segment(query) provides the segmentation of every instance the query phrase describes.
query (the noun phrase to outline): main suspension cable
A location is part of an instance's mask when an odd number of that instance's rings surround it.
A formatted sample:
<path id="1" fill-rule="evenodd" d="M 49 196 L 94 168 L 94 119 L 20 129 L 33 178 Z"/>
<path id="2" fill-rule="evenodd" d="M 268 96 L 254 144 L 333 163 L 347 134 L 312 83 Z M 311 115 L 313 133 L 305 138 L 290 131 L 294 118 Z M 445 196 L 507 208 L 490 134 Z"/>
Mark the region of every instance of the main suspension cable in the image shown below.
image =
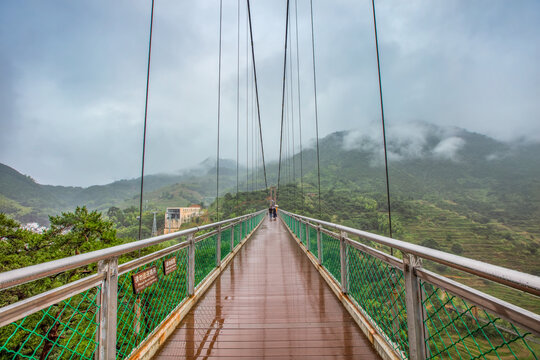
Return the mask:
<path id="1" fill-rule="evenodd" d="M 320 170 L 320 163 L 319 144 L 318 121 L 318 113 L 317 92 L 316 73 L 315 50 L 314 32 L 313 7 L 313 1 L 311 0 L 310 1 L 311 24 L 312 50 L 313 72 L 314 90 L 314 101 L 315 111 L 316 133 L 316 145 L 317 163 L 318 185 L 318 201 L 319 219 L 321 216 L 321 193 Z"/>
<path id="2" fill-rule="evenodd" d="M 298 104 L 299 126 L 299 139 L 300 161 L 300 187 L 301 203 L 301 207 L 302 213 L 304 210 L 304 203 L 303 180 L 303 170 L 302 137 L 302 128 L 301 105 L 300 74 L 299 57 L 299 51 L 298 28 L 298 21 L 297 0 L 295 0 L 295 10 L 296 46 L 296 50 L 297 80 Z"/>
<path id="3" fill-rule="evenodd" d="M 292 45 L 291 48 L 289 59 L 289 82 L 288 80 L 289 87 L 289 91 L 288 95 L 290 99 L 290 118 L 291 128 L 292 150 L 291 154 L 292 158 L 292 180 L 293 184 L 292 191 L 292 198 L 294 202 L 296 199 L 296 170 L 295 147 L 295 143 L 294 120 L 294 99 L 293 71 L 292 60 L 293 56 Z M 288 41 L 292 44 L 292 36 L 290 31 L 288 37 Z"/>
<path id="4" fill-rule="evenodd" d="M 279 198 L 280 183 L 281 171 L 282 155 L 283 147 L 283 133 L 284 121 L 285 99 L 286 74 L 287 62 L 287 54 L 288 36 L 289 14 L 289 0 L 287 0 L 286 11 L 286 22 L 284 52 L 283 72 L 282 91 L 282 103 L 281 116 L 280 139 L 280 149 L 279 153 L 278 174 L 278 184 L 276 194 L 276 204 Z"/>
<path id="5" fill-rule="evenodd" d="M 148 106 L 149 86 L 149 81 L 151 60 L 151 56 L 152 34 L 153 26 L 154 4 L 154 0 L 152 0 L 151 7 L 151 19 L 150 26 L 149 43 L 148 54 L 147 71 L 146 88 L 145 111 L 144 119 L 143 142 L 142 156 L 141 175 L 140 200 L 139 216 L 139 220 L 138 239 L 141 240 L 142 232 L 142 208 L 143 200 L 144 178 L 145 152 L 146 143 L 147 121 Z"/>
<path id="6" fill-rule="evenodd" d="M 388 167 L 387 146 L 385 128 L 383 98 L 381 76 L 379 55 L 378 40 L 376 21 L 376 17 L 375 6 L 374 0 L 372 0 L 373 19 L 376 49 L 377 62 L 380 103 L 382 126 L 383 138 L 384 154 L 385 166 L 386 184 L 387 198 L 388 214 L 389 232 L 389 236 L 392 237 L 391 207 L 390 199 L 389 176 Z M 393 251 L 392 247 L 391 249 L 392 253 Z"/>
<path id="7" fill-rule="evenodd" d="M 239 196 L 239 121 L 239 117 L 240 87 L 240 0 L 237 0 L 237 81 L 236 116 L 236 207 L 235 212 L 238 216 Z"/>
<path id="8" fill-rule="evenodd" d="M 220 123 L 221 101 L 221 82 L 222 52 L 222 0 L 220 0 L 220 10 L 219 33 L 219 41 L 218 80 L 218 86 L 217 121 L 217 152 L 216 175 L 216 209 L 217 221 L 220 222 L 219 213 L 219 182 L 220 144 Z"/>
<path id="9" fill-rule="evenodd" d="M 266 170 L 264 155 L 264 150 L 262 132 L 260 112 L 260 107 L 258 90 L 257 77 L 255 58 L 253 36 L 251 15 L 250 4 L 250 0 L 247 0 L 249 27 L 251 43 L 252 56 L 253 70 L 255 86 L 256 97 L 258 120 L 259 129 L 259 133 L 261 144 L 261 149 L 263 166 L 264 172 L 265 184 L 265 188 L 268 189 L 268 185 L 267 181 Z"/>

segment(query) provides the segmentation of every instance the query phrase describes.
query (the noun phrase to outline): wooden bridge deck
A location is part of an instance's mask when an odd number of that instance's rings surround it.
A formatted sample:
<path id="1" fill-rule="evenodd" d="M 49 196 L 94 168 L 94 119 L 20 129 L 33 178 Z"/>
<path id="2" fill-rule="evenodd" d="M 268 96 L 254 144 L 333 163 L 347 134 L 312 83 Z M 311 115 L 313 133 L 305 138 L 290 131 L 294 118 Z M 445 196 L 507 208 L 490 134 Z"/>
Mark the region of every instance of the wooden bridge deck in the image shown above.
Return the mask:
<path id="1" fill-rule="evenodd" d="M 314 359 L 375 359 L 379 358 L 356 324 L 306 257 L 280 221 L 269 222 L 267 218 L 251 239 L 241 250 L 222 274 L 216 280 L 197 304 L 183 320 L 155 358 L 162 359 L 234 358 L 247 359 L 273 358 Z"/>

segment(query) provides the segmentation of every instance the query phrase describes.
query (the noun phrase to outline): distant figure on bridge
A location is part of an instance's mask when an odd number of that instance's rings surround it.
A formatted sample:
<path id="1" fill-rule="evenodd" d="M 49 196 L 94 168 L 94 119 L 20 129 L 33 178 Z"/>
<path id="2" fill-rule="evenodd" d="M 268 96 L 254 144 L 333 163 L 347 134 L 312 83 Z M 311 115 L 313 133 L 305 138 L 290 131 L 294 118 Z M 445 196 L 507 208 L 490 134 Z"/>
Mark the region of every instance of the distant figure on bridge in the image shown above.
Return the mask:
<path id="1" fill-rule="evenodd" d="M 273 220 L 276 221 L 277 217 L 277 209 L 278 207 L 277 203 L 274 207 L 273 205 Z"/>
<path id="2" fill-rule="evenodd" d="M 273 217 L 273 213 L 274 207 L 275 206 L 271 205 L 268 210 L 269 214 L 269 218 L 271 221 Z"/>

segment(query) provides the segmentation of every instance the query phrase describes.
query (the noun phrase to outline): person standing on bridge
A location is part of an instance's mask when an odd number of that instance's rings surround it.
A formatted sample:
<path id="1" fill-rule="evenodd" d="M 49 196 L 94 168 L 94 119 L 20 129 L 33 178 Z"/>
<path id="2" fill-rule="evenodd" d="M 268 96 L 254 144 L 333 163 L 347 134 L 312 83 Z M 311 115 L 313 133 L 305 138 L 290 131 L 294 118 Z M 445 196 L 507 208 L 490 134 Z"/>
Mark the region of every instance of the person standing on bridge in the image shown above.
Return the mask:
<path id="1" fill-rule="evenodd" d="M 273 205 L 273 220 L 276 221 L 277 219 L 277 210 L 278 206 L 277 203 L 274 207 Z"/>

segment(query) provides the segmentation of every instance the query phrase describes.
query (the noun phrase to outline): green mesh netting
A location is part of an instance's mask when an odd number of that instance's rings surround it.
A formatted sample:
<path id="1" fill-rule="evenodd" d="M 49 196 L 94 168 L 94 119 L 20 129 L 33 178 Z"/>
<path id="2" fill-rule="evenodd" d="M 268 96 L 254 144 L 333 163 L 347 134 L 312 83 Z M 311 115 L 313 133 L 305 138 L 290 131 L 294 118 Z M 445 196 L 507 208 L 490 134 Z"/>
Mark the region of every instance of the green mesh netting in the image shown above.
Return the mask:
<path id="1" fill-rule="evenodd" d="M 213 270 L 216 264 L 216 253 L 217 235 L 215 234 L 211 236 L 200 241 L 195 244 L 195 287 Z"/>
<path id="2" fill-rule="evenodd" d="M 98 345 L 96 337 L 98 327 L 99 299 L 99 287 L 88 290 L 47 308 L 1 328 L 0 333 L 0 359 L 6 359 L 93 359 Z"/>
<path id="3" fill-rule="evenodd" d="M 435 359 L 443 358 L 458 359 L 538 359 L 536 354 L 540 354 L 540 345 L 537 339 L 533 340 L 531 334 L 518 328 L 511 323 L 502 319 L 426 282 L 421 282 L 424 310 L 424 321 L 427 357 Z"/>
<path id="4" fill-rule="evenodd" d="M 426 342 L 426 359 L 537 359 L 540 352 L 540 339 L 509 322 L 504 320 L 428 283 L 421 281 L 423 304 L 424 329 Z M 404 359 L 408 357 L 408 343 L 404 280 L 402 271 L 347 244 L 347 257 L 349 294 L 379 329 L 396 352 Z M 340 253 L 340 240 L 321 232 L 321 241 L 323 265 L 339 283 L 341 278 Z M 303 240 L 305 235 L 299 227 L 296 219 L 281 213 L 281 217 L 290 229 Z M 310 251 L 317 257 L 317 229 L 310 227 Z"/>
<path id="5" fill-rule="evenodd" d="M 126 357 L 187 297 L 187 277 L 188 249 L 184 248 L 174 253 L 133 270 L 119 277 L 118 286 L 117 329 L 117 358 L 122 359 Z M 155 265 L 158 270 L 158 281 L 138 294 L 133 294 L 132 281 L 132 275 Z M 163 272 L 163 261 L 172 257 L 176 257 L 177 269 L 173 272 L 165 276 Z"/>
<path id="6" fill-rule="evenodd" d="M 384 262 L 347 244 L 348 248 L 347 254 L 349 282 L 349 294 L 377 325 L 382 333 L 386 336 L 390 344 L 398 354 L 408 354 L 407 323 L 404 280 L 403 273 Z"/>
<path id="7" fill-rule="evenodd" d="M 317 236 L 317 230 L 314 228 L 310 226 L 309 227 L 309 238 L 310 242 L 309 245 L 309 249 L 313 256 L 318 257 L 318 253 Z"/>
<path id="8" fill-rule="evenodd" d="M 299 223 L 299 230 L 301 242 L 306 246 L 307 246 L 307 240 L 305 224 L 301 223 Z"/>
<path id="9" fill-rule="evenodd" d="M 224 230 L 221 233 L 221 259 L 224 259 L 231 251 L 231 236 L 232 230 L 233 229 L 229 228 Z"/>
<path id="10" fill-rule="evenodd" d="M 99 323 L 99 287 L 86 291 L 1 328 L 0 333 L 0 359 L 94 359 L 98 346 L 97 334 Z M 124 359 L 187 297 L 187 281 L 188 249 L 184 248 L 120 276 L 118 280 L 117 333 L 117 358 Z M 195 244 L 195 285 L 199 284 L 216 266 L 216 234 Z M 234 244 L 239 244 L 243 238 L 257 226 L 264 217 L 264 213 L 250 219 L 243 221 L 242 232 L 239 225 L 225 230 L 221 234 L 221 254 L 222 258 L 231 252 L 231 234 L 235 232 Z M 158 269 L 158 281 L 136 295 L 133 291 L 132 275 L 154 266 Z M 168 275 L 164 275 L 162 262 L 176 256 L 177 269 Z"/>
<path id="11" fill-rule="evenodd" d="M 235 248 L 242 240 L 240 228 L 240 225 L 236 225 L 235 227 L 234 225 L 234 242 Z"/>
<path id="12" fill-rule="evenodd" d="M 338 283 L 341 283 L 341 272 L 340 249 L 340 240 L 333 237 L 321 231 L 321 245 L 323 254 L 322 255 L 322 264 L 334 278 Z"/>

